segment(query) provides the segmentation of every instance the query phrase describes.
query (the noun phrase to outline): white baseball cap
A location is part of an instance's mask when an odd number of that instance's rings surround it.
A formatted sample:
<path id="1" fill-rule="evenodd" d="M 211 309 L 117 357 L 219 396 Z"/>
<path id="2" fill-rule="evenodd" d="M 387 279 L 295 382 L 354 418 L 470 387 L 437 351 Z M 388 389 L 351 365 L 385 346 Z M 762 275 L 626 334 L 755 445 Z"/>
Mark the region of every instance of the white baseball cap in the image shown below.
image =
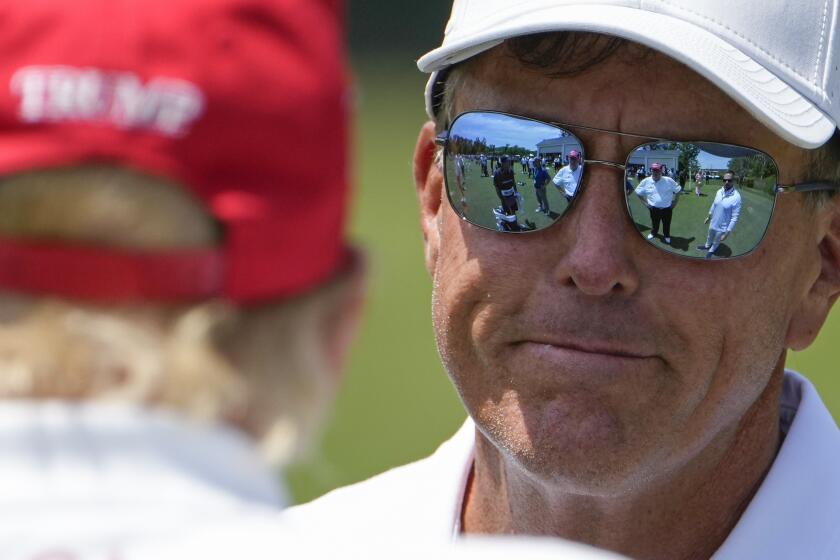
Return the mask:
<path id="1" fill-rule="evenodd" d="M 545 32 L 569 30 L 599 33 L 621 37 L 647 46 L 680 61 L 715 84 L 769 128 L 787 141 L 805 148 L 815 148 L 825 143 L 835 132 L 840 115 L 840 0 L 634 0 L 454 0 L 452 14 L 446 29 L 442 46 L 428 53 L 418 61 L 418 68 L 432 74 L 426 93 L 427 111 L 433 118 L 435 86 L 440 71 L 498 45 L 508 38 Z"/>

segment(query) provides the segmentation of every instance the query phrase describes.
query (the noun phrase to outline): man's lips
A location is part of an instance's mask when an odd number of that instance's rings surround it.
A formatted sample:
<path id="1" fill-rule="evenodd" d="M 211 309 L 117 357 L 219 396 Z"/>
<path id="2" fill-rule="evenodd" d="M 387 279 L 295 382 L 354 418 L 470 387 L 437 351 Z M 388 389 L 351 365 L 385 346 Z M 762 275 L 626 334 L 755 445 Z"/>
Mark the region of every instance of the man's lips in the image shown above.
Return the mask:
<path id="1" fill-rule="evenodd" d="M 553 376 L 562 372 L 562 377 L 579 383 L 599 385 L 604 382 L 611 383 L 619 379 L 641 375 L 662 364 L 661 357 L 644 348 L 634 348 L 627 343 L 618 344 L 611 342 L 592 340 L 585 341 L 575 340 L 550 340 L 536 339 L 518 342 L 514 345 L 516 355 L 523 359 L 517 364 L 527 370 L 538 371 L 548 367 Z"/>
<path id="2" fill-rule="evenodd" d="M 514 344 L 513 361 L 517 371 L 529 379 L 550 379 L 554 382 L 564 381 L 579 389 L 587 387 L 600 390 L 606 387 L 626 386 L 627 382 L 641 382 L 660 369 L 665 364 L 661 357 L 647 351 L 629 348 L 625 345 L 618 345 L 600 342 L 550 342 L 527 340 Z"/>
<path id="3" fill-rule="evenodd" d="M 532 339 L 521 340 L 518 344 L 543 346 L 562 351 L 588 354 L 609 356 L 617 358 L 636 359 L 645 359 L 657 357 L 655 352 L 633 344 L 587 339 L 554 339 L 537 337 Z"/>

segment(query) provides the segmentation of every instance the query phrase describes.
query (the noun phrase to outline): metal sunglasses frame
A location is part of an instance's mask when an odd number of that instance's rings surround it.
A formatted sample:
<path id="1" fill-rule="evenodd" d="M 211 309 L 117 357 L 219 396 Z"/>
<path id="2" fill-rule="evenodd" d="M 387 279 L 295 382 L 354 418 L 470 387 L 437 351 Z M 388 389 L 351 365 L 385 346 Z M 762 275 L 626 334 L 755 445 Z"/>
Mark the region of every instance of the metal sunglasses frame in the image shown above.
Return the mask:
<path id="1" fill-rule="evenodd" d="M 575 129 L 647 140 L 631 148 L 627 157 L 643 145 L 654 143 L 674 143 L 717 144 L 750 150 L 764 155 L 771 160 L 779 172 L 779 166 L 773 157 L 760 150 L 747 146 L 722 142 L 716 142 L 705 140 L 681 141 L 627 132 L 614 131 L 590 126 L 540 120 L 520 115 L 498 111 L 467 111 L 456 116 L 448 128 L 436 136 L 435 143 L 443 148 L 444 160 L 448 152 L 450 130 L 462 116 L 473 114 L 500 115 L 551 126 L 563 129 Z M 840 185 L 825 181 L 812 181 L 790 185 L 777 185 L 773 191 L 777 194 L 840 190 Z M 444 173 L 447 195 L 450 205 L 461 218 L 476 227 L 505 234 L 526 234 L 544 230 L 560 221 L 568 209 L 548 226 L 539 229 L 520 231 L 500 231 L 472 222 L 458 210 L 449 195 L 448 174 Z M 628 165 L 610 161 L 584 158 L 581 163 L 603 165 L 624 171 Z M 761 245 L 764 235 L 749 252 L 725 259 L 737 258 L 748 255 Z M 659 248 L 667 253 L 686 258 L 695 259 L 702 258 L 688 255 L 682 255 Z M 776 200 L 774 196 L 773 208 L 768 219 L 768 228 L 775 210 Z M 578 197 L 582 189 L 578 189 L 570 203 L 570 207 Z M 632 219 L 632 212 L 628 205 L 628 213 Z M 582 140 L 576 136 L 574 137 L 583 145 Z M 584 155 L 588 151 L 584 148 Z"/>

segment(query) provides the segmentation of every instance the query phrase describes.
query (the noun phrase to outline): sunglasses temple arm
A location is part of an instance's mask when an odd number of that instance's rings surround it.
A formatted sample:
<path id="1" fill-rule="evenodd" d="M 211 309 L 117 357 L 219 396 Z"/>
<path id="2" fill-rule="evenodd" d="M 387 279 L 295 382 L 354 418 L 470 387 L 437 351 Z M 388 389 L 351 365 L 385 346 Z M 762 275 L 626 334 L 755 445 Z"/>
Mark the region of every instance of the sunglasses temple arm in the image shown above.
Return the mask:
<path id="1" fill-rule="evenodd" d="M 444 130 L 439 134 L 435 137 L 435 144 L 439 146 L 444 146 L 448 140 L 449 132 L 448 130 Z"/>
<path id="2" fill-rule="evenodd" d="M 787 186 L 776 186 L 776 192 L 779 193 L 802 192 L 833 191 L 840 190 L 840 185 L 827 182 L 810 182 L 808 183 L 804 183 Z"/>

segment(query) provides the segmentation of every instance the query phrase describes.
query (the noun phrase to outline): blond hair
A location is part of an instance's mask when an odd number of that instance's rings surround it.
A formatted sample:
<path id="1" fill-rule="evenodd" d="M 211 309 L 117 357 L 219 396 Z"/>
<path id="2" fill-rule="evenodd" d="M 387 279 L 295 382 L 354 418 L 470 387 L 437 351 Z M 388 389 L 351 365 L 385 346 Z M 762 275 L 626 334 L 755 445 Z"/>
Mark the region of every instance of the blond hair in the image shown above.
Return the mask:
<path id="1" fill-rule="evenodd" d="M 321 418 L 332 391 L 331 368 L 319 345 L 319 320 L 328 313 L 346 283 L 341 277 L 309 294 L 285 301 L 244 309 L 219 300 L 185 305 L 146 303 L 131 305 L 102 305 L 0 292 L 0 398 L 92 400 L 122 400 L 175 410 L 196 420 L 232 423 L 262 440 L 267 457 L 280 464 L 301 450 Z M 123 168 L 108 166 L 84 166 L 31 172 L 0 180 L 0 236 L 133 249 L 163 249 L 216 246 L 220 241 L 220 231 L 213 219 L 189 193 L 170 181 Z"/>

